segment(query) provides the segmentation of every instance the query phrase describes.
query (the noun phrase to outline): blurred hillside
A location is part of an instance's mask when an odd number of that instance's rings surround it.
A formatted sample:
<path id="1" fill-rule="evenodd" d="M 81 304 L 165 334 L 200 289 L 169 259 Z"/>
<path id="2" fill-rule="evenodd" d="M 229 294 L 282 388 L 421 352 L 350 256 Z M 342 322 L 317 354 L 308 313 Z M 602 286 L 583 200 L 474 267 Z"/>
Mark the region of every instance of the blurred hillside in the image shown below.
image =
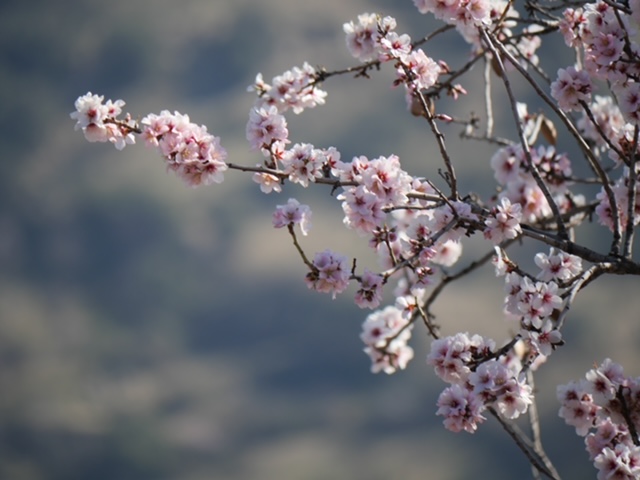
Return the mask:
<path id="1" fill-rule="evenodd" d="M 371 375 L 358 335 L 366 313 L 351 305 L 350 294 L 335 300 L 309 292 L 301 280 L 304 272 L 285 233 L 271 229 L 271 210 L 292 195 L 314 203 L 314 230 L 304 244 L 310 252 L 328 247 L 353 255 L 363 240 L 341 228 L 339 205 L 324 192 L 285 191 L 283 195 L 263 197 L 247 175 L 228 173 L 224 184 L 192 190 L 167 173 L 156 153 L 137 144 L 118 153 L 111 145 L 87 144 L 69 117 L 75 99 L 88 91 L 127 101 L 127 111 L 140 116 L 165 109 L 186 113 L 220 137 L 233 162 L 252 165 L 259 161 L 244 142 L 245 119 L 253 98 L 245 90 L 259 71 L 268 79 L 303 61 L 338 68 L 354 64 L 344 48 L 342 23 L 367 10 L 396 15 L 400 27 L 417 37 L 430 31 L 430 20 L 416 13 L 411 1 L 183 0 L 84 2 L 80 0 L 6 0 L 0 6 L 0 342 L 0 479 L 16 480 L 393 479 L 468 479 L 482 472 L 495 479 L 525 478 L 530 468 L 502 431 L 490 421 L 474 436 L 449 434 L 435 415 L 435 401 L 443 386 L 423 362 L 429 344 L 423 330 L 414 330 L 415 360 L 406 371 L 390 377 Z M 554 385 L 581 377 L 591 364 L 610 354 L 637 375 L 638 300 L 626 292 L 639 286 L 636 280 L 607 279 L 578 303 L 567 332 L 568 346 L 556 353 L 555 366 L 541 371 L 539 383 L 544 432 L 552 459 L 575 479 L 594 476 L 580 440 L 557 418 Z M 335 145 L 345 156 L 399 154 L 409 171 L 437 177 L 436 148 L 420 122 L 406 114 L 402 92 L 391 90 L 389 71 L 363 82 L 340 78 L 326 85 L 329 104 L 290 122 L 293 137 L 322 146 Z M 508 328 L 501 319 L 502 283 L 486 270 L 450 288 L 437 309 L 445 333 L 468 329 L 504 339 Z M 465 188 L 481 191 L 493 185 L 486 167 L 491 150 L 476 144 L 452 148 L 469 174 L 461 179 Z M 452 34 L 449 43 L 434 44 L 434 57 L 447 57 L 461 48 Z"/>

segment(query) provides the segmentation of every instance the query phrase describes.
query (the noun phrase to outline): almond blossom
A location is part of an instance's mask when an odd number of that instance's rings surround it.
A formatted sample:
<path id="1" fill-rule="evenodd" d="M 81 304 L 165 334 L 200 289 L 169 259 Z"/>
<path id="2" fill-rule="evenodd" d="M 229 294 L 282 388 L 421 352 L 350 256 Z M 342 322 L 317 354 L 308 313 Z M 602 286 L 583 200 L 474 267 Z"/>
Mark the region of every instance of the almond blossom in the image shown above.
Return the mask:
<path id="1" fill-rule="evenodd" d="M 589 102 L 592 88 L 591 81 L 587 72 L 583 70 L 578 70 L 574 67 L 569 67 L 566 69 L 558 69 L 558 79 L 551 84 L 551 94 L 557 101 L 559 106 L 564 110 L 577 110 L 581 107 L 579 102 Z"/>
<path id="2" fill-rule="evenodd" d="M 290 198 L 285 205 L 278 205 L 274 211 L 272 220 L 274 228 L 281 228 L 289 226 L 298 225 L 300 226 L 301 233 L 306 236 L 308 233 L 311 226 L 311 210 L 309 206 L 301 204 L 294 198 Z"/>
<path id="3" fill-rule="evenodd" d="M 333 298 L 338 294 L 343 292 L 348 287 L 350 276 L 350 272 L 346 257 L 345 257 L 328 249 L 316 254 L 312 263 L 313 269 L 306 275 L 305 280 L 308 288 L 324 293 L 331 293 Z"/>

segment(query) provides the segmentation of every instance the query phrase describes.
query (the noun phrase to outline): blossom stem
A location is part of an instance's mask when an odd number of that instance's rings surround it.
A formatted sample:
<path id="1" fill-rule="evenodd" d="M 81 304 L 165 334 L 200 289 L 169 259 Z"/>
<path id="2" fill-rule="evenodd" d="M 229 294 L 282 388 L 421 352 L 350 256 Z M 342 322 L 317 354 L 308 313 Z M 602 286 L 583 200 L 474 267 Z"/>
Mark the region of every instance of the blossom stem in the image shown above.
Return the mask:
<path id="1" fill-rule="evenodd" d="M 614 151 L 623 162 L 625 158 L 624 153 L 613 143 L 607 134 L 603 131 L 602 126 L 598 123 L 593 114 L 587 103 L 581 100 L 580 103 L 583 108 L 585 113 L 600 136 L 610 149 Z"/>
<path id="2" fill-rule="evenodd" d="M 561 330 L 569 311 L 578 292 L 606 271 L 603 264 L 594 265 L 585 271 L 573 284 L 566 299 L 566 302 L 564 307 L 560 313 L 557 320 L 557 329 Z"/>
<path id="3" fill-rule="evenodd" d="M 621 235 L 620 230 L 618 210 L 610 180 L 589 146 L 579 132 L 575 126 L 563 111 L 559 109 L 554 100 L 549 97 L 506 48 L 502 43 L 493 37 L 492 45 L 499 50 L 501 54 L 511 62 L 511 63 L 528 82 L 544 102 L 556 113 L 575 140 L 585 155 L 592 170 L 600 179 L 601 184 L 604 189 L 611 206 L 614 223 L 614 234 L 611 249 L 611 253 L 615 254 L 619 253 Z"/>
<path id="4" fill-rule="evenodd" d="M 309 261 L 298 241 L 294 229 L 294 224 L 292 223 L 287 225 L 287 228 L 292 238 L 294 246 L 300 255 L 304 263 L 312 272 L 317 272 L 317 267 L 313 263 Z"/>
<path id="5" fill-rule="evenodd" d="M 491 138 L 493 134 L 494 121 L 493 114 L 491 92 L 491 62 L 485 58 L 484 78 L 485 84 L 485 108 L 487 120 L 485 136 L 487 138 Z"/>
<path id="6" fill-rule="evenodd" d="M 512 438 L 516 444 L 525 455 L 533 467 L 547 477 L 553 480 L 559 480 L 561 478 L 549 460 L 541 457 L 534 449 L 531 442 L 521 430 L 516 426 L 506 421 L 492 406 L 486 407 L 503 428 Z"/>
<path id="7" fill-rule="evenodd" d="M 639 135 L 639 127 L 636 123 L 634 130 L 634 137 L 631 146 L 631 151 L 629 161 L 628 196 L 627 222 L 625 228 L 625 236 L 623 250 L 623 256 L 626 258 L 631 258 L 633 241 L 635 231 L 634 227 L 635 223 L 636 210 L 637 182 L 637 176 L 636 167 L 638 158 L 637 151 Z"/>
<path id="8" fill-rule="evenodd" d="M 480 30 L 499 67 L 499 73 L 503 81 L 510 103 L 512 112 L 517 129 L 519 137 L 528 166 L 537 185 L 543 193 L 546 200 L 554 215 L 557 220 L 558 232 L 561 238 L 568 239 L 568 234 L 558 206 L 551 193 L 547 185 L 540 175 L 537 166 L 535 165 L 531 156 L 530 147 L 527 140 L 524 135 L 522 124 L 519 119 L 515 98 L 500 55 L 496 49 L 494 42 L 498 44 L 497 40 L 491 38 L 484 28 Z M 515 63 L 518 63 L 516 59 Z"/>
<path id="9" fill-rule="evenodd" d="M 553 467 L 547 456 L 542 444 L 540 429 L 539 414 L 535 397 L 533 395 L 531 404 L 529 405 L 528 414 L 533 440 L 533 445 L 534 449 L 543 460 L 546 466 L 552 471 Z M 527 369 L 527 381 L 533 392 L 535 389 L 535 383 L 533 371 L 531 369 Z M 536 468 L 532 466 L 534 479 L 540 479 L 540 473 Z"/>
<path id="10" fill-rule="evenodd" d="M 450 187 L 451 191 L 451 198 L 454 200 L 458 200 L 459 196 L 457 185 L 457 177 L 450 157 L 447 150 L 443 134 L 439 130 L 427 101 L 424 95 L 421 91 L 414 89 L 414 94 L 419 101 L 424 112 L 424 115 L 430 126 L 431 130 L 435 137 L 443 160 L 447 169 L 448 175 L 446 176 L 446 180 Z"/>

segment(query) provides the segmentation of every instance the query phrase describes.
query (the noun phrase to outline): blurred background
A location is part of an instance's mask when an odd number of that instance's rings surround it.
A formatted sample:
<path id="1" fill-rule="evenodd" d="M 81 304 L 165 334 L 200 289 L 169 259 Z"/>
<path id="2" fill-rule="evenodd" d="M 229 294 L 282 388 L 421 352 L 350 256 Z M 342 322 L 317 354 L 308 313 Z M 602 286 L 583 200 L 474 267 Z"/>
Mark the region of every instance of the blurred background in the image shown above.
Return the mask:
<path id="1" fill-rule="evenodd" d="M 88 91 L 127 102 L 126 110 L 136 118 L 165 109 L 181 111 L 219 137 L 234 163 L 253 165 L 260 160 L 245 143 L 244 128 L 253 97 L 245 91 L 260 71 L 267 80 L 304 61 L 334 69 L 355 64 L 344 48 L 343 23 L 366 11 L 390 14 L 398 18 L 399 30 L 417 38 L 433 30 L 431 19 L 417 13 L 411 1 L 211 0 L 151 0 L 95 2 L 76 0 L 3 0 L 0 7 L 0 478 L 10 480 L 427 479 L 528 478 L 528 462 L 491 419 L 474 435 L 449 433 L 435 415 L 435 402 L 444 385 L 423 362 L 429 345 L 425 330 L 416 327 L 412 343 L 417 355 L 407 370 L 391 376 L 371 374 L 358 335 L 367 312 L 353 306 L 351 290 L 335 299 L 308 291 L 302 280 L 305 273 L 286 232 L 271 228 L 271 211 L 291 196 L 312 205 L 314 229 L 302 242 L 309 254 L 328 247 L 352 256 L 366 248 L 363 239 L 342 228 L 340 206 L 326 189 L 286 190 L 280 195 L 263 196 L 247 174 L 228 172 L 224 184 L 190 190 L 166 171 L 158 154 L 140 144 L 119 152 L 109 144 L 88 144 L 69 117 L 75 99 Z M 565 332 L 567 343 L 538 374 L 538 397 L 547 452 L 566 478 L 595 478 L 581 439 L 557 415 L 555 385 L 582 377 L 591 366 L 609 356 L 625 365 L 627 373 L 637 375 L 639 330 L 637 279 L 604 278 L 578 299 Z M 368 80 L 339 77 L 327 81 L 328 105 L 289 119 L 292 140 L 339 148 L 344 158 L 398 154 L 408 172 L 438 179 L 438 152 L 425 124 L 407 113 L 402 92 L 391 89 L 392 73 L 388 68 Z M 467 330 L 504 340 L 510 332 L 501 315 L 502 283 L 488 267 L 446 290 L 435 310 L 444 334 Z M 488 165 L 491 147 L 456 141 L 458 126 L 445 130 L 464 191 L 490 192 L 494 185 Z M 464 84 L 471 94 L 457 104 L 442 100 L 441 112 L 482 112 L 480 68 Z M 452 33 L 426 47 L 430 55 L 460 66 L 468 52 Z M 588 226 L 584 233 L 591 243 L 608 242 L 603 228 Z M 480 240 L 466 247 L 469 260 L 489 247 Z M 551 48 L 542 61 L 562 63 Z M 375 260 L 365 256 L 359 266 L 376 267 Z M 497 122 L 510 114 L 499 105 Z M 532 98 L 525 86 L 518 87 L 523 99 Z"/>

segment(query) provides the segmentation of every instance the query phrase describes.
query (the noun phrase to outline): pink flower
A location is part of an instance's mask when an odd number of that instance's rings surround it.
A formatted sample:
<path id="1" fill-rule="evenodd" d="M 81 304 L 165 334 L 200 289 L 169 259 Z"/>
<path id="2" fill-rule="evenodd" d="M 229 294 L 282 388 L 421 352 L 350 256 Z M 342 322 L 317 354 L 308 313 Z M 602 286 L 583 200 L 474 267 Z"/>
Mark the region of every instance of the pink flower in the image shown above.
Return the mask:
<path id="1" fill-rule="evenodd" d="M 129 115 L 124 120 L 116 118 L 122 113 L 122 108 L 125 104 L 124 100 L 108 101 L 103 103 L 104 97 L 88 93 L 76 99 L 75 106 L 76 110 L 70 114 L 71 118 L 76 120 L 75 130 L 82 130 L 86 140 L 90 142 L 112 142 L 118 150 L 122 150 L 127 144 L 134 144 L 133 127 Z"/>
<path id="2" fill-rule="evenodd" d="M 585 436 L 593 425 L 600 408 L 593 401 L 592 397 L 586 393 L 581 385 L 575 382 L 571 382 L 566 385 L 561 385 L 557 387 L 557 397 L 561 404 L 559 412 L 559 416 L 564 419 L 567 424 L 575 427 L 577 435 Z"/>
<path id="3" fill-rule="evenodd" d="M 558 69 L 558 79 L 551 84 L 551 94 L 557 101 L 561 109 L 568 110 L 576 110 L 580 109 L 580 101 L 589 102 L 592 88 L 591 81 L 587 72 L 583 70 L 578 70 L 574 67 L 569 67 L 566 69 Z"/>
<path id="4" fill-rule="evenodd" d="M 521 316 L 523 326 L 528 329 L 540 329 L 545 318 L 551 315 L 554 310 L 560 308 L 563 302 L 561 297 L 557 294 L 558 286 L 553 282 L 537 282 L 534 284 L 528 277 L 521 277 L 521 287 L 518 294 L 517 311 L 510 312 Z"/>
<path id="5" fill-rule="evenodd" d="M 592 461 L 606 448 L 617 443 L 626 443 L 631 441 L 628 437 L 628 432 L 613 422 L 608 417 L 598 423 L 595 432 L 588 434 L 585 440 L 586 447 Z"/>
<path id="6" fill-rule="evenodd" d="M 168 168 L 173 171 L 189 185 L 193 187 L 215 183 L 221 183 L 224 178 L 223 174 L 228 168 L 226 162 L 227 152 L 220 144 L 220 139 L 208 133 L 206 127 L 192 123 L 187 115 L 183 115 L 178 112 L 172 114 L 166 110 L 157 115 L 151 114 L 142 119 L 143 133 L 148 145 L 155 146 L 166 160 Z"/>
<path id="7" fill-rule="evenodd" d="M 477 425 L 487 419 L 481 415 L 484 408 L 482 403 L 472 391 L 468 390 L 461 386 L 456 384 L 445 389 L 440 395 L 437 402 L 438 409 L 436 414 L 446 417 L 443 422 L 445 427 L 450 431 L 457 432 L 464 430 L 470 433 L 474 433 L 477 429 Z"/>
<path id="8" fill-rule="evenodd" d="M 628 219 L 628 203 L 629 199 L 628 190 L 629 174 L 628 169 L 625 169 L 624 175 L 611 187 L 617 207 L 617 214 L 621 231 L 626 230 Z M 595 210 L 598 217 L 599 222 L 613 231 L 615 220 L 608 196 L 602 187 L 600 191 L 595 198 L 600 201 Z M 635 199 L 633 225 L 640 223 L 640 196 L 636 195 Z M 640 181 L 636 179 L 638 192 L 640 190 Z"/>
<path id="9" fill-rule="evenodd" d="M 412 178 L 401 168 L 400 161 L 397 155 L 391 155 L 387 157 L 382 156 L 368 161 L 366 164 L 366 168 L 361 171 L 360 178 L 361 182 L 386 205 L 406 202 L 407 199 L 406 194 L 410 191 Z"/>
<path id="10" fill-rule="evenodd" d="M 364 13 L 360 15 L 359 14 L 357 24 L 352 21 L 343 25 L 343 29 L 346 35 L 346 41 L 347 47 L 352 56 L 363 62 L 365 62 L 376 59 L 377 55 L 377 40 L 379 35 L 378 30 L 378 15 L 371 13 Z"/>
<path id="11" fill-rule="evenodd" d="M 612 448 L 606 446 L 594 460 L 594 465 L 598 470 L 597 480 L 621 479 L 619 480 L 634 480 L 640 477 L 640 447 L 622 444 L 619 444 Z"/>
<path id="12" fill-rule="evenodd" d="M 355 303 L 361 308 L 376 308 L 380 303 L 382 299 L 382 288 L 384 279 L 382 276 L 365 269 L 360 280 L 360 289 L 356 292 L 355 299 Z"/>
<path id="13" fill-rule="evenodd" d="M 290 109 L 297 115 L 307 108 L 311 108 L 325 103 L 327 92 L 319 88 L 316 81 L 317 73 L 314 67 L 306 62 L 300 67 L 294 67 L 273 78 L 271 85 L 264 82 L 262 75 L 258 74 L 253 85 L 248 87 L 248 91 L 254 91 L 258 96 L 254 108 L 267 108 L 273 105 L 281 114 Z"/>
<path id="14" fill-rule="evenodd" d="M 543 281 L 558 280 L 568 280 L 580 273 L 582 269 L 582 262 L 581 258 L 561 251 L 557 251 L 552 247 L 548 255 L 541 252 L 536 254 L 534 258 L 535 263 L 541 270 L 537 278 Z"/>
<path id="15" fill-rule="evenodd" d="M 396 58 L 402 58 L 410 53 L 412 48 L 410 36 L 406 34 L 399 35 L 395 32 L 389 32 L 384 37 L 380 38 L 379 43 L 380 56 L 382 57 L 382 60 L 388 60 Z"/>
<path id="16" fill-rule="evenodd" d="M 408 329 L 407 320 L 402 311 L 394 306 L 388 306 L 383 309 L 375 311 L 368 315 L 363 324 L 363 330 L 360 337 L 365 344 L 381 348 L 385 347 L 389 340 L 393 337 L 398 338 L 398 335 Z"/>
<path id="17" fill-rule="evenodd" d="M 561 332 L 553 327 L 553 323 L 549 319 L 545 319 L 539 330 L 523 330 L 523 337 L 527 338 L 530 348 L 535 352 L 546 357 L 550 356 L 555 347 L 562 344 L 562 337 Z"/>
<path id="18" fill-rule="evenodd" d="M 630 432 L 630 423 L 637 428 L 640 423 L 640 379 L 627 377 L 623 373 L 622 366 L 606 358 L 601 365 L 587 373 L 584 380 L 558 387 L 558 398 L 561 404 L 559 414 L 569 424 L 575 426 L 578 434 L 587 437 L 585 441 L 590 457 L 594 462 L 594 466 L 599 470 L 598 479 L 608 479 L 612 478 L 631 479 L 640 478 L 640 448 L 635 445 Z M 596 432 L 589 433 L 592 428 Z"/>
<path id="19" fill-rule="evenodd" d="M 428 222 L 428 227 L 430 231 L 434 233 L 441 232 L 443 236 L 439 237 L 441 241 L 452 240 L 457 241 L 465 235 L 466 229 L 458 225 L 466 220 L 475 221 L 479 218 L 472 212 L 470 204 L 460 201 L 454 201 L 443 205 L 434 209 L 433 213 Z"/>
<path id="20" fill-rule="evenodd" d="M 619 108 L 614 102 L 611 96 L 602 96 L 596 95 L 590 105 L 590 109 L 598 125 L 607 139 L 613 139 L 618 136 L 616 132 L 620 131 L 624 124 L 624 120 Z M 587 139 L 593 142 L 601 149 L 607 146 L 605 141 L 584 111 L 582 117 L 578 120 L 577 125 L 582 135 Z"/>
<path id="21" fill-rule="evenodd" d="M 522 233 L 520 223 L 522 216 L 522 209 L 519 203 L 512 204 L 508 198 L 503 197 L 493 212 L 493 216 L 489 216 L 485 221 L 486 228 L 483 235 L 497 245 L 508 239 L 514 239 Z"/>
<path id="22" fill-rule="evenodd" d="M 253 181 L 259 184 L 262 192 L 266 194 L 270 193 L 273 191 L 278 192 L 282 191 L 281 179 L 274 175 L 268 173 L 262 172 L 256 172 L 253 176 Z M 262 167 L 259 163 L 257 167 Z"/>
<path id="23" fill-rule="evenodd" d="M 630 81 L 617 89 L 617 95 L 619 100 L 620 110 L 627 121 L 636 124 L 640 123 L 640 82 L 632 82 Z"/>
<path id="24" fill-rule="evenodd" d="M 502 185 L 506 185 L 516 180 L 521 174 L 521 166 L 522 149 L 520 145 L 514 145 L 498 149 L 492 157 L 490 163 L 493 170 L 495 179 Z"/>
<path id="25" fill-rule="evenodd" d="M 333 299 L 338 294 L 343 292 L 347 288 L 350 277 L 350 272 L 347 258 L 339 254 L 333 252 L 328 249 L 316 254 L 313 261 L 313 270 L 308 273 L 305 278 L 308 288 L 325 293 L 332 293 Z"/>
<path id="26" fill-rule="evenodd" d="M 383 208 L 384 204 L 378 196 L 370 192 L 365 186 L 361 186 L 348 188 L 336 198 L 343 200 L 342 207 L 345 214 L 344 223 L 349 227 L 355 229 L 358 233 L 365 234 L 373 232 L 377 227 L 381 226 L 386 216 Z"/>
<path id="27" fill-rule="evenodd" d="M 261 149 L 269 150 L 271 146 L 274 142 L 281 142 L 288 143 L 288 132 L 286 119 L 280 114 L 275 106 L 260 108 L 255 108 L 251 110 L 246 129 L 246 135 L 252 149 L 256 150 Z"/>
<path id="28" fill-rule="evenodd" d="M 560 30 L 563 35 L 566 45 L 574 48 L 581 45 L 580 41 L 582 36 L 582 32 L 586 24 L 586 18 L 583 13 L 583 9 L 566 8 L 563 13 L 563 18 L 560 22 Z"/>
<path id="29" fill-rule="evenodd" d="M 449 22 L 447 23 L 452 23 L 456 16 L 458 8 L 462 2 L 459 0 L 413 0 L 415 5 L 421 14 L 432 13 L 436 18 Z"/>
<path id="30" fill-rule="evenodd" d="M 302 234 L 306 236 L 311 226 L 311 209 L 306 205 L 300 204 L 295 198 L 290 198 L 286 205 L 278 205 L 274 211 L 272 220 L 274 228 L 282 228 L 291 225 L 299 225 L 301 230 Z"/>
<path id="31" fill-rule="evenodd" d="M 522 218 L 521 222 L 528 222 L 532 223 L 541 218 L 548 216 L 552 213 L 544 193 L 536 183 L 532 176 L 520 176 L 514 181 L 507 184 L 506 191 L 502 194 L 510 200 L 512 204 L 517 203 L 522 206 Z"/>
<path id="32" fill-rule="evenodd" d="M 429 88 L 435 84 L 441 72 L 441 68 L 439 64 L 425 54 L 422 49 L 417 49 L 406 55 L 401 60 L 403 65 L 397 69 L 398 82 L 407 84 L 411 86 L 411 90 L 424 90 Z"/>
<path id="33" fill-rule="evenodd" d="M 370 358 L 372 363 L 371 368 L 371 373 L 378 373 L 382 371 L 387 374 L 392 374 L 399 370 L 404 370 L 414 355 L 413 349 L 409 346 L 403 343 L 394 340 L 387 349 L 383 350 L 373 347 L 365 347 L 364 351 Z"/>
<path id="34" fill-rule="evenodd" d="M 614 61 L 618 60 L 623 50 L 624 44 L 623 39 L 610 33 L 599 32 L 592 41 L 591 46 L 592 48 L 590 53 L 593 55 L 596 63 L 601 66 L 605 66 Z"/>
<path id="35" fill-rule="evenodd" d="M 531 386 L 513 377 L 508 380 L 508 381 L 499 391 L 495 402 L 499 412 L 505 417 L 509 419 L 513 419 L 518 418 L 521 414 L 525 413 L 533 401 L 533 396 Z"/>
<path id="36" fill-rule="evenodd" d="M 593 397 L 595 401 L 602 405 L 615 398 L 620 385 L 625 383 L 622 366 L 614 362 L 607 358 L 603 362 L 597 369 L 590 370 L 585 376 L 587 383 L 587 390 Z"/>
<path id="37" fill-rule="evenodd" d="M 438 376 L 446 382 L 451 383 L 464 384 L 467 380 L 471 371 L 469 364 L 476 357 L 480 357 L 490 354 L 495 346 L 493 341 L 477 335 L 470 336 L 466 333 L 459 333 L 452 336 L 432 341 L 431 350 L 427 358 L 427 364 L 434 366 L 435 371 Z"/>
<path id="38" fill-rule="evenodd" d="M 463 247 L 461 241 L 451 240 L 445 240 L 445 241 L 436 243 L 436 244 L 433 248 L 433 253 L 428 254 L 429 260 L 435 264 L 447 267 L 451 267 L 458 261 L 461 256 Z"/>
<path id="39" fill-rule="evenodd" d="M 381 310 L 375 311 L 368 315 L 363 324 L 360 337 L 366 346 L 364 350 L 372 361 L 371 369 L 374 374 L 383 371 L 389 375 L 400 369 L 404 369 L 413 356 L 413 349 L 406 344 L 411 337 L 412 325 L 408 323 L 407 317 L 403 315 L 403 311 L 394 306 L 388 306 Z"/>
<path id="40" fill-rule="evenodd" d="M 78 121 L 75 126 L 75 130 L 84 129 L 90 125 L 94 125 L 102 127 L 104 121 L 108 115 L 107 107 L 103 103 L 104 97 L 92 94 L 90 91 L 88 93 L 77 98 L 75 105 L 76 110 L 70 114 L 70 117 Z M 120 99 L 116 103 L 121 102 L 124 104 Z"/>
<path id="41" fill-rule="evenodd" d="M 313 147 L 313 145 L 305 143 L 301 144 L 297 143 L 290 149 L 283 152 L 281 161 L 284 172 L 288 175 L 291 182 L 299 184 L 306 187 L 317 178 L 321 178 L 323 174 L 322 169 L 325 158 L 322 151 Z"/>

